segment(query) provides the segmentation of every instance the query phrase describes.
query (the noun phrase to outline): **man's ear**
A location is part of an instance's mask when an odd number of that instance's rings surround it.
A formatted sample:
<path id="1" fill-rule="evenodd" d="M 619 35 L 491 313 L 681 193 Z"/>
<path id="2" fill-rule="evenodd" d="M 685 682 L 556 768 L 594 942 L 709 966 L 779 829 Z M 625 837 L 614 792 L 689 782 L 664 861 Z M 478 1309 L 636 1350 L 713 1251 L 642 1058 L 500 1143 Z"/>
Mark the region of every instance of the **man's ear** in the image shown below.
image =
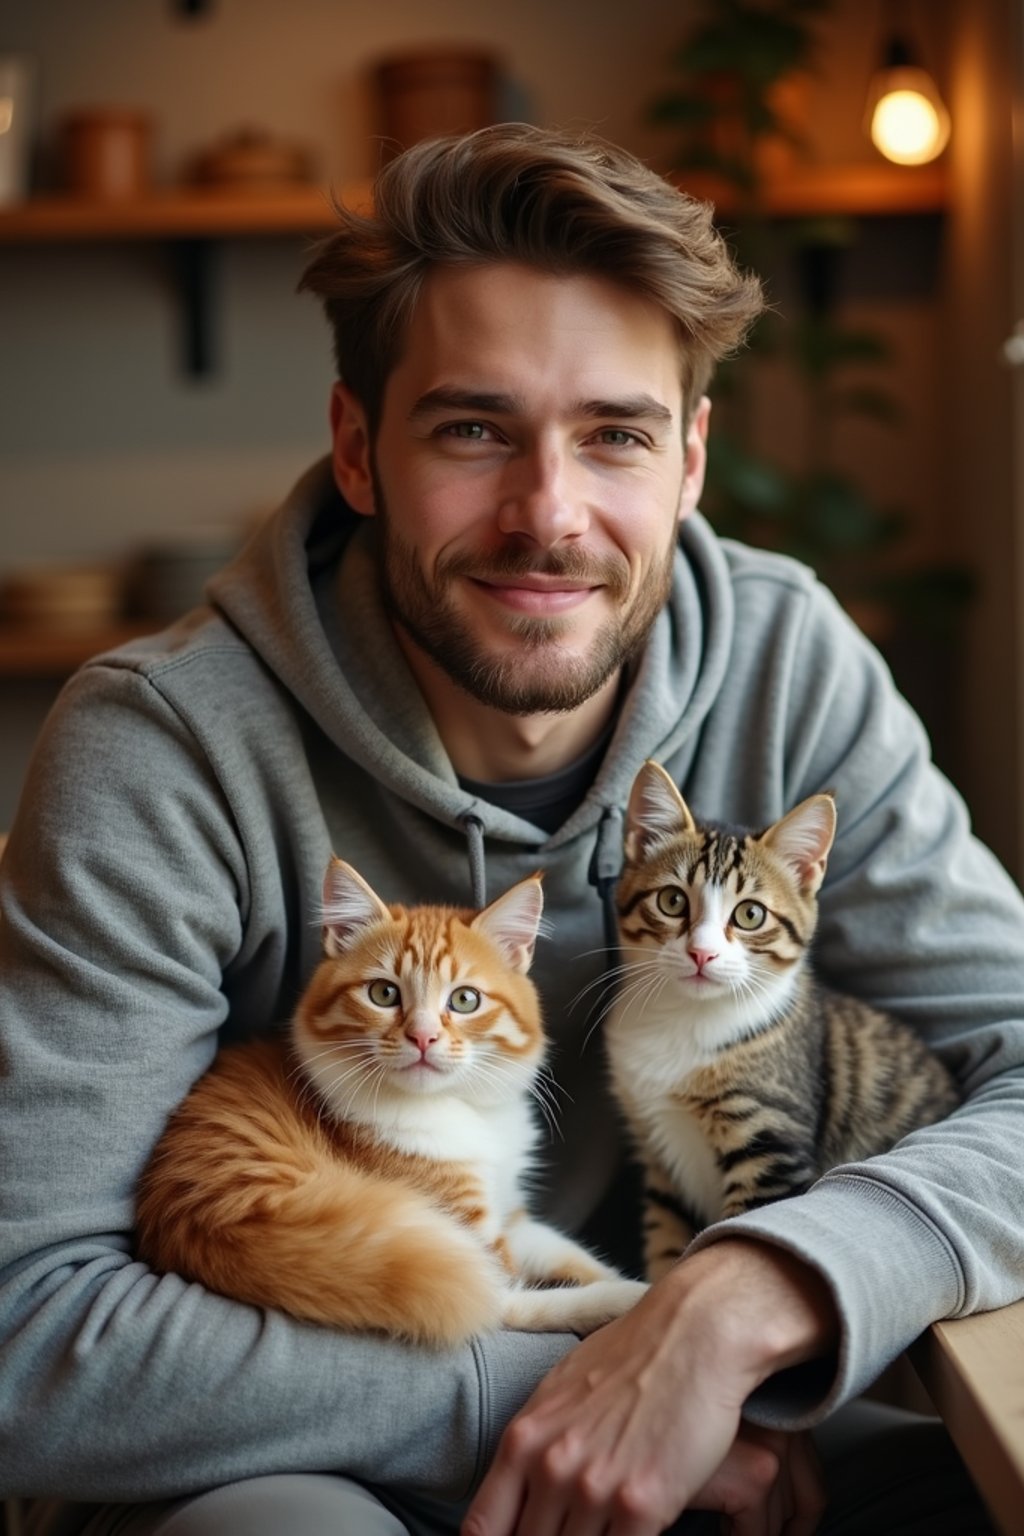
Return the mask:
<path id="1" fill-rule="evenodd" d="M 365 516 L 372 516 L 376 510 L 371 462 L 371 443 L 366 411 L 352 391 L 338 381 L 333 387 L 330 404 L 330 421 L 332 436 L 332 460 L 335 482 L 342 496 L 353 510 Z"/>
<path id="2" fill-rule="evenodd" d="M 703 488 L 707 461 L 707 443 L 711 403 L 707 396 L 702 396 L 689 422 L 684 446 L 684 475 L 681 492 L 678 519 L 681 523 L 698 505 Z"/>

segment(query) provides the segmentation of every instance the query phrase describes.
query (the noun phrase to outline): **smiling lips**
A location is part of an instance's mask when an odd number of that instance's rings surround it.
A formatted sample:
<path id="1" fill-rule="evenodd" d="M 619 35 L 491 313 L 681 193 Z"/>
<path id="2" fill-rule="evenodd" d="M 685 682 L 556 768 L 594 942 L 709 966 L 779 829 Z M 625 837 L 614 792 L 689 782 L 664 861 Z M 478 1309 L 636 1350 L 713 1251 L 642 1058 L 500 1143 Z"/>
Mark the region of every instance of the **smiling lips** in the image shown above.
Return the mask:
<path id="1" fill-rule="evenodd" d="M 546 577 L 535 575 L 496 581 L 472 577 L 473 584 L 484 590 L 502 604 L 519 612 L 539 616 L 558 615 L 580 607 L 598 587 L 594 584 L 568 581 L 563 577 Z"/>

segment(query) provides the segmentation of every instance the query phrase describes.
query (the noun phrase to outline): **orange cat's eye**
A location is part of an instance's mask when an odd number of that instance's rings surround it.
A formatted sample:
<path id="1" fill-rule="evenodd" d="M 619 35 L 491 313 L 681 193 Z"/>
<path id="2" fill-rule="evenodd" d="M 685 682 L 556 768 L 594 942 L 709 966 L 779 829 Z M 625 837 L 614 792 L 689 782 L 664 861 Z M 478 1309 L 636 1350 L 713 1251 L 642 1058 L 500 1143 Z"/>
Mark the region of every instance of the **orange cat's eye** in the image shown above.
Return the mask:
<path id="1" fill-rule="evenodd" d="M 477 1011 L 481 1002 L 480 993 L 474 988 L 467 986 L 460 986 L 455 989 L 449 998 L 448 1006 L 452 1011 L 463 1014 L 467 1014 Z"/>
<path id="2" fill-rule="evenodd" d="M 388 1008 L 397 1006 L 400 1001 L 400 989 L 395 983 L 382 979 L 376 979 L 368 985 L 368 995 L 371 1001 L 378 1006 Z"/>
<path id="3" fill-rule="evenodd" d="M 656 904 L 659 910 L 664 914 L 671 917 L 677 917 L 685 914 L 687 907 L 687 899 L 685 894 L 678 886 L 668 886 L 659 890 L 656 899 Z"/>
<path id="4" fill-rule="evenodd" d="M 767 909 L 759 902 L 748 900 L 740 903 L 733 912 L 731 921 L 737 927 L 744 931 L 755 931 L 763 926 L 767 916 Z"/>

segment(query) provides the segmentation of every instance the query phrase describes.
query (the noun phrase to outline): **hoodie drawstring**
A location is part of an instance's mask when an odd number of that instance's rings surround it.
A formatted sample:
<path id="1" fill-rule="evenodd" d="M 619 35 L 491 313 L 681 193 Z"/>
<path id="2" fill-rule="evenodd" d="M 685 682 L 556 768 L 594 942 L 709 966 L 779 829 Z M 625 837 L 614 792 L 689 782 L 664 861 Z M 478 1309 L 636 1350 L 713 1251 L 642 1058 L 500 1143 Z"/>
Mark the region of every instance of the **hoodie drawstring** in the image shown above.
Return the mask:
<path id="1" fill-rule="evenodd" d="M 475 815 L 468 814 L 460 818 L 466 834 L 469 866 L 472 904 L 476 909 L 482 909 L 486 904 L 486 876 L 483 820 Z"/>
<path id="2" fill-rule="evenodd" d="M 608 952 L 608 965 L 610 969 L 616 962 L 618 943 L 617 913 L 615 903 L 615 890 L 621 870 L 622 858 L 622 810 L 618 807 L 605 807 L 597 832 L 594 849 L 588 871 L 589 883 L 595 887 L 602 906 L 605 945 Z"/>
<path id="3" fill-rule="evenodd" d="M 618 946 L 617 916 L 614 897 L 622 860 L 622 811 L 618 806 L 604 808 L 598 828 L 588 872 L 589 883 L 595 888 L 602 907 L 603 930 L 609 968 L 615 963 Z M 466 835 L 472 905 L 479 910 L 486 905 L 486 877 L 484 823 L 480 817 L 470 813 L 459 818 Z"/>

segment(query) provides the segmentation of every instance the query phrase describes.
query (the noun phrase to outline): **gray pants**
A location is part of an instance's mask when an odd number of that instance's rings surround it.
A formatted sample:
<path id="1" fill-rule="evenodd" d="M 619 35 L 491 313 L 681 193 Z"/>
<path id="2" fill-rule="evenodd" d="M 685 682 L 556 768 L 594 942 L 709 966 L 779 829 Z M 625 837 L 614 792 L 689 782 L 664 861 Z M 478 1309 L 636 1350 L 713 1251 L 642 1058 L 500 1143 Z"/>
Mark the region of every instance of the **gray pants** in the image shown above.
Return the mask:
<path id="1" fill-rule="evenodd" d="M 465 1507 L 379 1490 L 372 1491 L 339 1476 L 320 1474 L 272 1475 L 228 1485 L 191 1498 L 146 1505 L 109 1505 L 98 1508 L 37 1506 L 29 1512 L 25 1536 L 233 1536 L 456 1536 Z M 829 1487 L 829 1509 L 819 1529 L 821 1536 L 994 1536 L 994 1529 L 939 1421 L 861 1401 L 838 1412 L 816 1435 Z M 697 1536 L 718 1531 L 718 1516 L 685 1515 L 674 1529 L 675 1536 Z"/>

